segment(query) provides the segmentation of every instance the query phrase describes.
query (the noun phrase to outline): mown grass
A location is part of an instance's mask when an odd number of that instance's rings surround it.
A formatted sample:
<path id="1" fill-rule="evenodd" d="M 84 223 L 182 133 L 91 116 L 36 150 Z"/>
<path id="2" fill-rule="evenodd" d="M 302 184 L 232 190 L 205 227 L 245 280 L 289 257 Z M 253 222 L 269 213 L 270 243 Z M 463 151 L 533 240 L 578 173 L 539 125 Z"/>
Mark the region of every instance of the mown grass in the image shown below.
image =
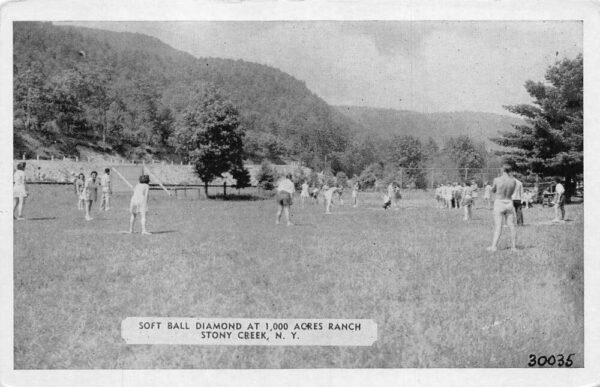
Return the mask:
<path id="1" fill-rule="evenodd" d="M 533 208 L 525 212 L 526 227 L 519 229 L 519 253 L 509 252 L 506 231 L 501 239 L 501 251 L 489 253 L 484 250 L 490 243 L 492 223 L 490 210 L 477 208 L 472 223 L 461 222 L 462 211 L 436 209 L 430 193 L 406 193 L 398 211 L 383 211 L 378 194 L 362 194 L 360 207 L 336 206 L 332 215 L 325 215 L 323 206 L 294 204 L 294 227 L 275 226 L 275 201 L 237 201 L 173 199 L 152 191 L 148 227 L 154 236 L 120 234 L 128 226 L 128 196 L 117 196 L 109 213 L 96 214 L 94 222 L 84 221 L 70 188 L 32 187 L 24 221 L 15 223 L 14 285 L 15 369 L 66 368 L 241 368 L 382 367 L 526 367 L 531 353 L 542 355 L 575 353 L 574 366 L 583 367 L 583 205 L 567 206 L 567 224 L 550 225 L 551 209 Z M 378 339 L 372 347 L 229 347 L 125 345 L 120 335 L 120 321 L 129 316 L 320 318 L 369 318 L 378 323 Z"/>

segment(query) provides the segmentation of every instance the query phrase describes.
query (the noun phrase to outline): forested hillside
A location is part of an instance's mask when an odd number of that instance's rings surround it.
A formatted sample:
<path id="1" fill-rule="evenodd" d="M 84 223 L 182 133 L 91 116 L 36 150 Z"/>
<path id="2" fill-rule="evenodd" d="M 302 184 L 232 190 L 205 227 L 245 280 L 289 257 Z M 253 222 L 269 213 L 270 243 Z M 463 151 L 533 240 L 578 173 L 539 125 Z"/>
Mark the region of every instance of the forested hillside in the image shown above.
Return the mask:
<path id="1" fill-rule="evenodd" d="M 355 107 L 332 107 L 309 90 L 303 82 L 275 68 L 245 61 L 213 58 L 196 58 L 145 35 L 32 22 L 15 22 L 14 27 L 14 156 L 77 156 L 90 150 L 135 159 L 190 160 L 190 146 L 186 142 L 194 136 L 189 119 L 201 115 L 204 108 L 198 95 L 215 93 L 232 104 L 225 111 L 237 116 L 230 121 L 242 124 L 240 130 L 232 127 L 232 133 L 242 132 L 243 157 L 254 162 L 269 160 L 273 162 L 296 160 L 308 167 L 334 175 L 342 172 L 349 177 L 361 174 L 367 179 L 394 179 L 400 169 L 432 166 L 482 168 L 493 158 L 484 145 L 489 136 L 498 136 L 498 130 L 511 130 L 510 124 L 518 121 L 506 116 L 479 113 L 433 114 Z M 417 185 L 421 176 L 415 173 L 411 181 Z"/>
<path id="2" fill-rule="evenodd" d="M 76 27 L 56 26 L 49 23 L 17 22 L 14 26 L 14 86 L 15 154 L 32 153 L 76 156 L 78 144 L 134 158 L 176 158 L 168 141 L 183 110 L 187 107 L 195 91 L 212 85 L 236 106 L 246 133 L 245 146 L 247 157 L 257 160 L 264 158 L 275 160 L 288 157 L 302 160 L 316 167 L 332 153 L 344 151 L 351 138 L 353 123 L 307 89 L 304 83 L 274 68 L 244 61 L 212 58 L 199 59 L 170 47 L 157 39 L 140 34 L 120 33 Z"/>
<path id="3" fill-rule="evenodd" d="M 366 135 L 377 135 L 385 137 L 396 135 L 411 135 L 423 140 L 432 137 L 440 141 L 461 135 L 467 135 L 477 142 L 483 141 L 488 145 L 492 144 L 489 138 L 498 136 L 500 132 L 512 131 L 512 125 L 522 123 L 519 118 L 491 113 L 477 112 L 442 112 L 429 114 L 403 110 L 385 109 L 357 106 L 336 106 L 337 109 L 362 127 Z"/>

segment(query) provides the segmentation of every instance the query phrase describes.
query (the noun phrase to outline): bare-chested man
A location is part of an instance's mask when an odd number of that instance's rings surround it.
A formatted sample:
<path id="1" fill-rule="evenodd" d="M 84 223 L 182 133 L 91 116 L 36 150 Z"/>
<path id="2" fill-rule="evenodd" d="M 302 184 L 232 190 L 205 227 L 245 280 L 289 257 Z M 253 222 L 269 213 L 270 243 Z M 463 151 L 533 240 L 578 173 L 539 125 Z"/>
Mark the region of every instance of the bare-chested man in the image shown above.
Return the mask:
<path id="1" fill-rule="evenodd" d="M 495 200 L 493 209 L 494 223 L 494 232 L 492 245 L 486 249 L 489 251 L 496 251 L 502 228 L 502 220 L 505 219 L 510 230 L 512 245 L 511 250 L 516 252 L 516 231 L 514 223 L 515 213 L 515 209 L 513 205 L 512 196 L 515 190 L 517 184 L 515 179 L 510 174 L 512 168 L 508 165 L 502 166 L 502 175 L 494 179 L 492 190 L 495 195 Z"/>

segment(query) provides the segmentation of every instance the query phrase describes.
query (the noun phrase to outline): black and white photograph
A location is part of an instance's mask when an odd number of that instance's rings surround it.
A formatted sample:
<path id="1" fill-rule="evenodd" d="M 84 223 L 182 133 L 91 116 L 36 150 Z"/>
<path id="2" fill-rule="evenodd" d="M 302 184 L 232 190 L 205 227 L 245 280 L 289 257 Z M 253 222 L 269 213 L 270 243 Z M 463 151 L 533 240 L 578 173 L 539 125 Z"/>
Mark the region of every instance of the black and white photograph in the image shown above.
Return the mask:
<path id="1" fill-rule="evenodd" d="M 584 133 L 595 130 L 584 125 L 584 77 L 593 71 L 586 56 L 583 18 L 442 19 L 304 18 L 243 19 L 222 17 L 193 19 L 56 18 L 3 18 L 4 67 L 13 71 L 3 76 L 4 94 L 11 95 L 3 117 L 7 177 L 12 164 L 12 210 L 2 207 L 12 250 L 8 292 L 12 346 L 2 352 L 13 371 L 102 370 L 202 370 L 537 369 L 582 370 L 598 360 L 588 346 L 584 285 L 591 277 L 588 238 L 584 263 L 584 217 L 592 219 L 584 185 Z"/>

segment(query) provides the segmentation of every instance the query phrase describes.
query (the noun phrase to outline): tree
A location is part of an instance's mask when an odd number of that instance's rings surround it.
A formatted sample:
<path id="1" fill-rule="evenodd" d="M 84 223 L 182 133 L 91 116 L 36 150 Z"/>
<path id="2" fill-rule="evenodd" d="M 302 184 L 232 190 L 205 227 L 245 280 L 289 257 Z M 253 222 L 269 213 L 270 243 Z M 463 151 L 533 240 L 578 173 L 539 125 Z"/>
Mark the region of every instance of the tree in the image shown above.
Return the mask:
<path id="1" fill-rule="evenodd" d="M 276 172 L 269 162 L 265 160 L 262 162 L 259 170 L 256 177 L 258 185 L 261 189 L 270 191 L 274 188 L 274 184 L 277 177 L 277 173 Z"/>
<path id="2" fill-rule="evenodd" d="M 363 170 L 359 176 L 357 181 L 361 189 L 370 189 L 375 187 L 377 180 L 383 177 L 383 165 L 380 163 L 373 163 Z"/>
<path id="3" fill-rule="evenodd" d="M 210 87 L 203 92 L 197 93 L 184 111 L 175 131 L 171 137 L 174 148 L 194 165 L 195 172 L 203 180 L 205 187 L 205 193 L 208 197 L 208 184 L 217 177 L 221 177 L 223 173 L 243 168 L 243 144 L 244 132 L 240 125 L 238 112 L 231 103 L 223 98 L 214 88 Z"/>
<path id="4" fill-rule="evenodd" d="M 451 160 L 459 170 L 457 174 L 467 181 L 468 176 L 463 175 L 461 172 L 476 169 L 481 169 L 484 165 L 484 156 L 481 152 L 481 148 L 476 145 L 468 135 L 461 135 L 455 138 L 451 138 L 445 146 L 445 150 Z"/>
<path id="5" fill-rule="evenodd" d="M 396 181 L 396 174 L 400 171 L 403 186 L 406 182 L 415 184 L 419 188 L 423 188 L 418 185 L 424 181 L 422 168 L 425 158 L 425 154 L 421 143 L 419 139 L 408 135 L 403 136 L 395 136 L 391 139 L 388 150 L 388 159 L 386 165 L 393 174 L 392 179 Z"/>
<path id="6" fill-rule="evenodd" d="M 347 174 L 341 171 L 337 173 L 336 176 L 335 181 L 336 179 L 336 184 L 342 188 L 347 188 L 348 183 L 348 179 Z"/>
<path id="7" fill-rule="evenodd" d="M 502 137 L 491 139 L 496 143 L 508 149 L 497 152 L 507 163 L 511 164 L 516 171 L 525 174 L 533 173 L 542 176 L 560 176 L 564 178 L 568 198 L 574 193 L 577 175 L 583 173 L 583 58 L 581 54 L 574 59 L 565 59 L 548 68 L 545 75 L 546 83 L 527 81 L 524 86 L 534 101 L 532 106 L 527 104 L 504 106 L 507 110 L 524 118 L 526 124 L 513 126 L 515 131 L 502 133 Z"/>
<path id="8" fill-rule="evenodd" d="M 236 181 L 235 188 L 240 189 L 245 188 L 250 186 L 251 178 L 249 171 L 244 167 L 240 167 L 236 165 L 230 172 L 232 176 Z"/>

